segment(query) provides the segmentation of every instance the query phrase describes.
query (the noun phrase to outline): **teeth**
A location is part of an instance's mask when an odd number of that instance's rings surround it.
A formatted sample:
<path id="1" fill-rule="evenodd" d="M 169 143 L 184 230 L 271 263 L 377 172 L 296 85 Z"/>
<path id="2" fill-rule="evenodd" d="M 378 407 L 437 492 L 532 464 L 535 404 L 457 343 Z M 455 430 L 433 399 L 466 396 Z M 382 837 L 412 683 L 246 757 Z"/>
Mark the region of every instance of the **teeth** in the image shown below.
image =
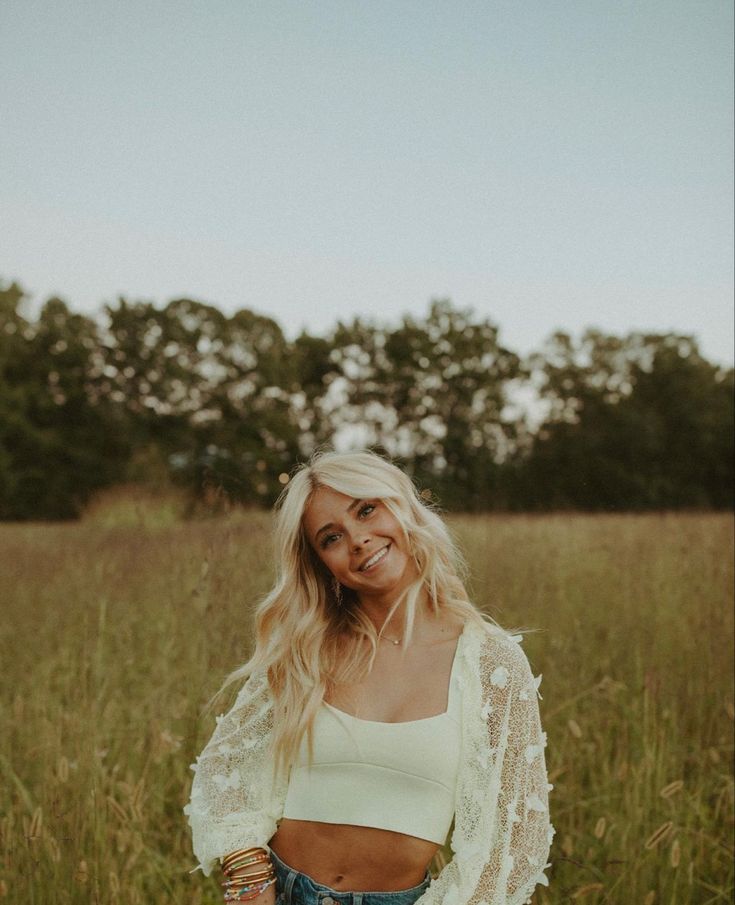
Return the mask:
<path id="1" fill-rule="evenodd" d="M 366 570 L 382 558 L 387 552 L 387 547 L 385 547 L 379 551 L 365 563 L 361 570 Z"/>

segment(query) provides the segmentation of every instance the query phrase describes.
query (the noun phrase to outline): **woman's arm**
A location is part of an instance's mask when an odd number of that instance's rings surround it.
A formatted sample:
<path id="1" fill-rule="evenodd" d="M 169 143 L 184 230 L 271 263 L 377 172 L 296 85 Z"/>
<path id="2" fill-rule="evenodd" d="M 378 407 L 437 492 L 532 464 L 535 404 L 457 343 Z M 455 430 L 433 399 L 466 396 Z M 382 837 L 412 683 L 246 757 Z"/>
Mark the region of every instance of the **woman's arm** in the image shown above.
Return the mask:
<path id="1" fill-rule="evenodd" d="M 545 759 L 546 734 L 542 729 L 537 698 L 541 676 L 534 678 L 525 653 L 515 640 L 490 641 L 480 665 L 483 694 L 483 717 L 486 721 L 486 740 L 490 755 L 500 767 L 495 813 L 495 822 L 487 855 L 472 901 L 484 899 L 492 905 L 521 905 L 528 902 L 537 884 L 549 885 L 544 873 L 554 831 L 550 822 L 548 802 L 549 787 Z M 497 768 L 491 773 L 497 777 Z"/>
<path id="2" fill-rule="evenodd" d="M 546 738 L 541 726 L 537 701 L 540 676 L 535 680 L 524 652 L 511 637 L 489 637 L 483 640 L 466 691 L 471 704 L 465 714 L 469 726 L 451 844 L 454 855 L 415 905 L 526 905 L 537 883 L 548 885 L 544 872 L 554 830 L 549 820 L 547 776 L 544 753 Z"/>
<path id="3" fill-rule="evenodd" d="M 217 725 L 211 738 L 192 768 L 195 773 L 189 802 L 184 810 L 192 830 L 192 846 L 199 863 L 194 870 L 200 869 L 208 877 L 218 860 L 233 851 L 254 846 L 267 847 L 267 843 L 276 832 L 278 815 L 273 812 L 273 795 L 269 746 L 273 714 L 273 701 L 265 674 L 254 674 L 247 680 L 230 711 L 226 715 L 217 717 Z M 267 889 L 263 895 L 266 902 Z"/>

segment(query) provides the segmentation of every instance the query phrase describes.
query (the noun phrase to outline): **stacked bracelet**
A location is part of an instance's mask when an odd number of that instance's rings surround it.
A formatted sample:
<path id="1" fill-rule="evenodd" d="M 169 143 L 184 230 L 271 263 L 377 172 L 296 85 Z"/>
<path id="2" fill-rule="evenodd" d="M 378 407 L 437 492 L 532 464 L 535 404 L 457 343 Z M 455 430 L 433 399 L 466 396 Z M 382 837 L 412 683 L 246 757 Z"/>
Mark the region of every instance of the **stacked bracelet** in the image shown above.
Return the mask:
<path id="1" fill-rule="evenodd" d="M 257 884 L 241 886 L 237 891 L 233 890 L 226 890 L 224 896 L 224 902 L 236 902 L 245 901 L 257 897 L 266 889 L 276 881 L 274 876 L 273 879 Z"/>
<path id="2" fill-rule="evenodd" d="M 222 858 L 222 869 L 227 879 L 222 885 L 225 889 L 224 898 L 225 902 L 245 901 L 256 897 L 269 886 L 276 882 L 275 871 L 267 851 L 260 846 L 235 851 Z"/>

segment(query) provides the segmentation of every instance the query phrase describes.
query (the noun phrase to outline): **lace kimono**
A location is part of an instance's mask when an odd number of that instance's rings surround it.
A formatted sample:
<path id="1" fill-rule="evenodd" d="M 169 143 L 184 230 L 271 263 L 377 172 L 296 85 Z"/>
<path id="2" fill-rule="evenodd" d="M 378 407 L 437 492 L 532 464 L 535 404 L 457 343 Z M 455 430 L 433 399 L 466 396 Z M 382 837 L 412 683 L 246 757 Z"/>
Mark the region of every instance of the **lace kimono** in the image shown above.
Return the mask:
<path id="1" fill-rule="evenodd" d="M 553 787 L 548 783 L 545 760 L 546 733 L 542 730 L 537 700 L 541 676 L 534 677 L 518 636 L 513 636 L 488 624 L 486 628 L 467 622 L 459 642 L 459 684 L 462 694 L 462 753 L 456 793 L 454 829 L 449 840 L 453 856 L 414 905 L 522 905 L 530 902 L 536 884 L 548 885 L 545 870 L 554 830 L 549 818 L 548 793 Z M 267 847 L 282 816 L 288 783 L 282 779 L 272 786 L 268 736 L 272 727 L 272 697 L 265 674 L 253 674 L 245 683 L 228 715 L 218 717 L 214 734 L 192 768 L 195 774 L 189 803 L 184 809 L 192 829 L 194 853 L 205 876 L 209 876 L 217 860 L 234 849 L 257 845 Z"/>

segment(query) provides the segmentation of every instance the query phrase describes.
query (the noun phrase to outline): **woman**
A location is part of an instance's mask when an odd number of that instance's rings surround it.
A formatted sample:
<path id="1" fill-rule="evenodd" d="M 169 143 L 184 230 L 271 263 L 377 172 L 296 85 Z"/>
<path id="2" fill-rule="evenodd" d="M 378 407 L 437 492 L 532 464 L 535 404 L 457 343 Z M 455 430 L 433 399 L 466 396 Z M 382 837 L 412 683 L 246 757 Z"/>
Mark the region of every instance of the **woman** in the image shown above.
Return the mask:
<path id="1" fill-rule="evenodd" d="M 444 524 L 401 470 L 371 452 L 319 453 L 296 471 L 276 505 L 277 581 L 255 612 L 256 644 L 253 657 L 224 683 L 246 679 L 230 712 L 218 718 L 215 733 L 198 759 L 187 812 L 200 868 L 207 877 L 219 859 L 224 872 L 225 901 L 251 901 L 256 905 L 414 905 L 513 904 L 528 902 L 537 883 L 548 884 L 544 871 L 554 829 L 549 822 L 545 746 L 536 700 L 540 677 L 534 678 L 517 636 L 507 633 L 471 604 L 460 579 L 461 561 Z M 433 880 L 427 866 L 445 841 L 453 820 L 452 859 Z"/>

